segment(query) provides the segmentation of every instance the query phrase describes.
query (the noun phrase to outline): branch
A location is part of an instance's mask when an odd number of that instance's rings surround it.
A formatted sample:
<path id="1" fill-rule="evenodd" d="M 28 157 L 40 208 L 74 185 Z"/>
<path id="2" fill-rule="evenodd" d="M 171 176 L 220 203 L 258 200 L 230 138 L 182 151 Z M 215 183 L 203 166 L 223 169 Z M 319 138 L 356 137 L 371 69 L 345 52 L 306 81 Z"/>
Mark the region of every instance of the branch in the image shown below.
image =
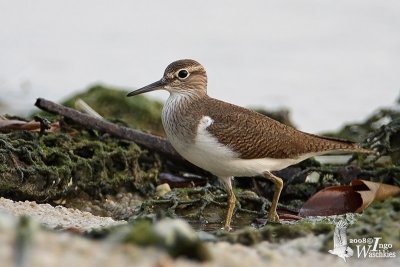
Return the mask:
<path id="1" fill-rule="evenodd" d="M 64 106 L 42 98 L 38 98 L 35 104 L 38 108 L 49 112 L 58 114 L 68 118 L 77 123 L 89 129 L 93 129 L 105 132 L 116 137 L 135 142 L 137 144 L 145 147 L 151 150 L 159 152 L 165 155 L 181 161 L 184 160 L 175 150 L 170 143 L 165 138 L 159 137 L 126 127 L 117 125 L 108 121 L 94 117 Z"/>

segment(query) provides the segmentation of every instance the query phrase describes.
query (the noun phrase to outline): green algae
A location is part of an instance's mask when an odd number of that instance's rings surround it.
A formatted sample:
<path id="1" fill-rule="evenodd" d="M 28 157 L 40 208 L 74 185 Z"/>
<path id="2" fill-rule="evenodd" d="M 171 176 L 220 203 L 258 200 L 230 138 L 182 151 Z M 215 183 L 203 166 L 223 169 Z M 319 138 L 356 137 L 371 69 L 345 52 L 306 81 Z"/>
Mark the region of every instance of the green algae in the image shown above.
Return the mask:
<path id="1" fill-rule="evenodd" d="M 0 169 L 1 173 L 0 186 L 0 195 L 12 197 L 14 199 L 30 199 L 38 201 L 49 201 L 64 197 L 70 197 L 84 192 L 95 198 L 99 198 L 103 194 L 118 192 L 122 186 L 127 186 L 137 191 L 144 192 L 153 186 L 147 185 L 154 183 L 158 172 L 158 166 L 156 159 L 151 166 L 147 160 L 142 163 L 141 159 L 147 152 L 140 149 L 136 144 L 122 141 L 107 137 L 101 140 L 84 132 L 72 137 L 63 133 L 50 133 L 42 135 L 38 133 L 23 131 L 15 131 L 8 134 L 0 134 Z"/>
<path id="2" fill-rule="evenodd" d="M 166 251 L 170 255 L 175 258 L 180 257 L 184 257 L 201 262 L 211 260 L 211 255 L 209 249 L 206 245 L 206 243 L 201 240 L 196 232 L 185 221 L 177 219 L 162 219 L 157 221 L 148 219 L 140 219 L 128 224 L 115 226 L 106 228 L 93 230 L 85 235 L 92 238 L 106 238 L 109 242 L 116 243 L 126 243 L 138 245 L 144 247 L 157 247 Z"/>
<path id="3" fill-rule="evenodd" d="M 114 197 L 119 193 L 125 191 L 133 193 L 125 204 L 137 202 L 138 195 L 147 196 L 153 194 L 161 166 L 161 159 L 156 153 L 142 149 L 134 143 L 121 140 L 90 130 L 85 130 L 80 126 L 64 120 L 60 120 L 61 133 L 55 132 L 40 133 L 25 131 L 16 131 L 5 134 L 0 134 L 0 195 L 17 200 L 31 200 L 61 204 L 72 207 L 94 211 L 98 215 L 115 215 L 106 209 L 106 197 L 119 199 Z M 74 106 L 75 101 L 80 98 L 106 118 L 131 127 L 145 129 L 157 134 L 163 134 L 160 116 L 162 106 L 159 102 L 150 100 L 142 96 L 131 98 L 126 97 L 127 92 L 102 86 L 93 86 L 92 88 L 65 101 L 66 106 Z M 44 112 L 40 112 L 42 119 L 58 120 L 58 116 Z M 121 216 L 119 209 L 116 216 Z"/>
<path id="4" fill-rule="evenodd" d="M 124 241 L 145 246 L 155 245 L 164 249 L 173 257 L 178 257 L 183 256 L 200 261 L 206 261 L 211 258 L 210 253 L 204 242 L 200 240 L 194 230 L 185 222 L 181 220 L 173 220 L 165 219 L 153 224 L 146 220 L 138 221 L 127 226 L 129 232 L 124 236 Z"/>
<path id="5" fill-rule="evenodd" d="M 304 220 L 297 223 L 283 224 L 279 224 L 274 223 L 268 224 L 261 228 L 257 229 L 250 227 L 246 227 L 232 233 L 223 232 L 221 231 L 216 234 L 221 241 L 226 241 L 232 243 L 238 243 L 246 245 L 253 245 L 263 241 L 267 241 L 273 243 L 279 243 L 288 240 L 306 236 L 311 234 L 316 235 L 327 234 L 333 231 L 334 227 L 333 225 L 325 222 L 315 224 Z"/>

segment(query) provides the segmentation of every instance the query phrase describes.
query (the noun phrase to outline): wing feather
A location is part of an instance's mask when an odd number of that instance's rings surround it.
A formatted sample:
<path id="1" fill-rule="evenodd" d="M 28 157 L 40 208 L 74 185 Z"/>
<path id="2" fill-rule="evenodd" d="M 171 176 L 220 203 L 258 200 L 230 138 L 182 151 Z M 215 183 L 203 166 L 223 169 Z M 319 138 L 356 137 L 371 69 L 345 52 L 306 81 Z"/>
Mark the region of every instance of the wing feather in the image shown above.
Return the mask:
<path id="1" fill-rule="evenodd" d="M 330 138 L 326 138 L 302 132 L 281 123 L 259 113 L 237 106 L 217 100 L 209 97 L 207 105 L 198 105 L 203 108 L 202 112 L 213 119 L 214 123 L 206 129 L 221 142 L 229 147 L 244 159 L 265 158 L 296 158 L 304 154 L 335 150 L 356 150 L 360 148 L 352 142 Z"/>

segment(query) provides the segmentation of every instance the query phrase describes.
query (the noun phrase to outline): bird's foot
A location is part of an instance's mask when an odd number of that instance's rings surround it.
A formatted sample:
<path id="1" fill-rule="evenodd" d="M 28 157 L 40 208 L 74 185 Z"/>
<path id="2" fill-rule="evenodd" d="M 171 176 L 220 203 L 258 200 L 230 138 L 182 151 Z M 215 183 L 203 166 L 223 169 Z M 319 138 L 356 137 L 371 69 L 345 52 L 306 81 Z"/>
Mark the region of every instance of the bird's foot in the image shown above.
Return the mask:
<path id="1" fill-rule="evenodd" d="M 270 211 L 267 218 L 268 221 L 271 222 L 279 223 L 280 222 L 279 217 L 276 211 Z"/>
<path id="2" fill-rule="evenodd" d="M 232 230 L 232 229 L 230 225 L 231 224 L 225 224 L 224 227 L 221 228 L 221 230 L 223 230 L 227 232 L 233 231 Z"/>

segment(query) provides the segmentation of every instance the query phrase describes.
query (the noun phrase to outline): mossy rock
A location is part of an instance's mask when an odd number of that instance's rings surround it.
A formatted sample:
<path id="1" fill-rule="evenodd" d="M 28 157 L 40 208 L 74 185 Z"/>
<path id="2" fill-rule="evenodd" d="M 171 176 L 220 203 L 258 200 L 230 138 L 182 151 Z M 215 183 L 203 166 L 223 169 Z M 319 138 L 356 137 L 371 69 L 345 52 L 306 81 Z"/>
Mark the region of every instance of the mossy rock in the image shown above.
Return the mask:
<path id="1" fill-rule="evenodd" d="M 84 132 L 72 137 L 62 133 L 50 133 L 42 135 L 38 133 L 25 131 L 15 131 L 8 134 L 0 134 L 0 196 L 10 196 L 13 199 L 30 199 L 42 202 L 70 196 L 83 192 L 95 198 L 105 194 L 118 192 L 122 186 L 128 187 L 132 190 L 143 192 L 152 188 L 158 175 L 160 165 L 154 157 L 152 165 L 147 160 L 147 152 L 140 149 L 136 144 L 119 140 L 109 137 L 101 140 Z M 146 158 L 143 162 L 142 158 Z"/>

